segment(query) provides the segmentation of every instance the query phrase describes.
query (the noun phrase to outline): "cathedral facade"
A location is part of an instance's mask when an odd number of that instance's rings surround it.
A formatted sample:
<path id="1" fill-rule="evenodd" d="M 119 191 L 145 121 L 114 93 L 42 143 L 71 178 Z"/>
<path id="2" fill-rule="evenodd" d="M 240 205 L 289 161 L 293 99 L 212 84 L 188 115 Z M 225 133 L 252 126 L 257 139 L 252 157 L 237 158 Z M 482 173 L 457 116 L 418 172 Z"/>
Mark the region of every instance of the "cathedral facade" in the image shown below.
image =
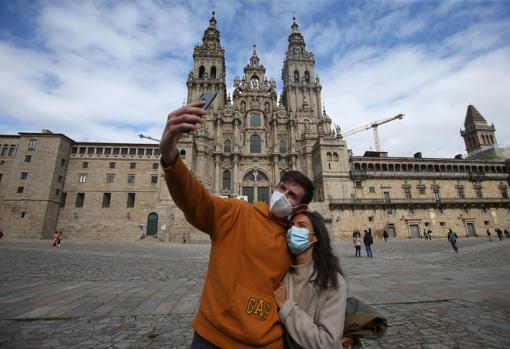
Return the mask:
<path id="1" fill-rule="evenodd" d="M 315 72 L 315 58 L 307 49 L 295 20 L 292 25 L 282 70 L 283 90 L 278 96 L 275 80 L 268 78 L 255 47 L 241 78 L 235 78 L 232 95 L 227 95 L 225 55 L 214 14 L 200 44 L 193 51 L 193 69 L 187 77 L 188 102 L 196 101 L 203 91 L 216 91 L 217 96 L 209 110 L 207 121 L 194 132 L 183 135 L 179 143 L 180 156 L 193 173 L 213 195 L 228 196 L 253 202 L 269 200 L 271 191 L 285 171 L 300 170 L 316 184 L 311 208 L 321 213 L 334 240 L 350 238 L 354 230 L 371 229 L 377 238 L 385 231 L 393 238 L 421 238 L 424 231 L 431 231 L 433 237 L 445 237 L 449 228 L 466 237 L 483 235 L 485 230 L 510 228 L 510 201 L 508 193 L 510 166 L 510 150 L 497 144 L 495 125 L 490 125 L 474 106 L 468 106 L 461 135 L 465 141 L 467 157 L 443 158 L 423 158 L 419 152 L 412 157 L 390 157 L 384 152 L 367 152 L 362 156 L 352 156 L 339 129 L 333 129 L 331 119 L 322 107 L 320 81 Z M 45 130 L 40 133 L 21 132 L 16 135 L 0 135 L 0 227 L 8 237 L 49 238 L 56 229 L 63 230 L 66 238 L 110 240 L 135 240 L 143 236 L 157 236 L 161 241 L 188 242 L 208 241 L 208 237 L 190 226 L 169 195 L 159 164 L 158 144 L 77 142 L 64 135 Z"/>

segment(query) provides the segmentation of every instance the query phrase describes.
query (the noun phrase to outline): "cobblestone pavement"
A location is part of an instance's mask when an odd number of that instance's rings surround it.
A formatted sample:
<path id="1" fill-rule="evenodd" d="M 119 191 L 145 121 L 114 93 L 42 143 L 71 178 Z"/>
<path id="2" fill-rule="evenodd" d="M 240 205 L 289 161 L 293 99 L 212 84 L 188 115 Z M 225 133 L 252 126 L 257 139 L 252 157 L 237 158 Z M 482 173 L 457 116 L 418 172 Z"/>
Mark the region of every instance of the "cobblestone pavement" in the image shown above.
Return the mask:
<path id="1" fill-rule="evenodd" d="M 61 248 L 52 247 L 49 240 L 4 240 L 0 241 L 0 348 L 188 348 L 192 335 L 191 320 L 197 308 L 206 271 L 210 246 L 169 244 L 150 239 L 138 242 L 111 243 L 64 240 Z M 446 239 L 396 241 L 376 241 L 373 247 L 374 258 L 355 258 L 351 242 L 335 242 L 334 247 L 340 258 L 351 293 L 372 305 L 389 319 L 389 328 L 383 338 L 363 342 L 365 348 L 510 348 L 510 269 L 510 240 L 492 241 L 471 238 L 459 240 L 459 255 L 455 254 Z"/>

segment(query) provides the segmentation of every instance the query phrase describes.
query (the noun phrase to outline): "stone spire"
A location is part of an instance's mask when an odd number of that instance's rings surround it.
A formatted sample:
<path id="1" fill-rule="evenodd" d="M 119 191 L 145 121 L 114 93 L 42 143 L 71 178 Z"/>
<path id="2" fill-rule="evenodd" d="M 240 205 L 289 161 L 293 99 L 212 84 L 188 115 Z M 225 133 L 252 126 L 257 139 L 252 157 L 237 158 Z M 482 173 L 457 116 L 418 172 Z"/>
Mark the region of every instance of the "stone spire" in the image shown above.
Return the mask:
<path id="1" fill-rule="evenodd" d="M 493 148 L 497 143 L 495 135 L 495 129 L 494 125 L 489 126 L 484 118 L 473 105 L 469 105 L 467 109 L 464 125 L 465 130 L 460 130 L 460 133 L 464 140 L 467 152 L 469 156 L 477 152 L 482 151 L 488 148 Z"/>
<path id="2" fill-rule="evenodd" d="M 469 130 L 474 129 L 478 126 L 487 126 L 487 122 L 485 119 L 473 105 L 469 105 L 466 114 L 465 122 L 464 123 L 464 127 L 466 131 Z"/>

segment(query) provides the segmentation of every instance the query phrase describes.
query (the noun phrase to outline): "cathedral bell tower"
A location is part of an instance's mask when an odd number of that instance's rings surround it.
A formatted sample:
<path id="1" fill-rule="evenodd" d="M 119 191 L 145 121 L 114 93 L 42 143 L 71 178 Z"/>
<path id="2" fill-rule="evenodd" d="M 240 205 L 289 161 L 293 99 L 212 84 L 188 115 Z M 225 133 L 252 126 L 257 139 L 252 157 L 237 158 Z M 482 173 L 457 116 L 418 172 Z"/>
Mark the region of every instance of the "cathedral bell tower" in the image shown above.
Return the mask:
<path id="1" fill-rule="evenodd" d="M 468 155 L 472 155 L 475 152 L 482 151 L 488 148 L 493 148 L 497 143 L 495 135 L 495 129 L 494 125 L 489 126 L 484 118 L 473 105 L 469 105 L 467 111 L 464 126 L 465 130 L 460 131 L 462 137 L 463 137 Z"/>
<path id="2" fill-rule="evenodd" d="M 226 74 L 224 50 L 221 46 L 220 39 L 220 34 L 216 27 L 217 23 L 215 17 L 215 12 L 213 11 L 208 27 L 204 32 L 202 40 L 202 44 L 195 46 L 193 54 L 194 64 L 194 69 L 189 73 L 187 83 L 188 91 L 187 104 L 197 100 L 200 94 L 205 91 L 217 91 L 217 96 L 210 109 L 217 110 L 225 105 L 226 99 L 226 83 L 225 85 Z"/>
<path id="3" fill-rule="evenodd" d="M 306 120 L 311 124 L 319 124 L 322 116 L 321 109 L 321 87 L 319 79 L 315 74 L 314 70 L 315 66 L 315 59 L 312 52 L 306 51 L 304 38 L 300 32 L 294 18 L 293 17 L 292 31 L 288 38 L 288 49 L 286 53 L 282 71 L 283 89 L 282 97 L 284 105 L 288 111 L 291 118 L 298 117 L 299 111 L 308 116 L 312 120 Z M 324 131 L 329 133 L 329 129 Z"/>

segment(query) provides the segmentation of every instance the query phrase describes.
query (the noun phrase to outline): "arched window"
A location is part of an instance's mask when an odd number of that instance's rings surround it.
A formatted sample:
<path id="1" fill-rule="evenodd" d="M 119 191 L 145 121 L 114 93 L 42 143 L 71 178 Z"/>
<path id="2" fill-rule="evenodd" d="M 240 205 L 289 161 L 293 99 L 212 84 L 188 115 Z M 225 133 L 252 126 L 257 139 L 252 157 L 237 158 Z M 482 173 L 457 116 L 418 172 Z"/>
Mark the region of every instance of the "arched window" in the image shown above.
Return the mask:
<path id="1" fill-rule="evenodd" d="M 299 82 L 299 72 L 300 71 L 296 70 L 294 72 L 294 80 L 295 82 Z"/>
<path id="2" fill-rule="evenodd" d="M 309 71 L 305 71 L 304 78 L 305 76 L 305 81 L 308 82 L 310 82 L 310 75 Z"/>
<path id="3" fill-rule="evenodd" d="M 205 67 L 204 66 L 200 66 L 199 69 L 199 78 L 204 78 L 205 71 Z"/>
<path id="4" fill-rule="evenodd" d="M 286 154 L 286 142 L 282 140 L 281 142 L 280 140 L 279 146 L 279 150 L 281 154 Z"/>
<path id="5" fill-rule="evenodd" d="M 225 170 L 223 173 L 223 188 L 224 192 L 225 190 L 230 191 L 231 185 L 231 174 L 229 170 Z"/>
<path id="6" fill-rule="evenodd" d="M 250 153 L 261 153 L 261 140 L 260 136 L 256 135 L 252 135 L 250 139 Z"/>
<path id="7" fill-rule="evenodd" d="M 211 71 L 210 78 L 212 79 L 216 79 L 216 67 L 214 66 L 211 67 Z"/>
<path id="8" fill-rule="evenodd" d="M 255 127 L 260 127 L 261 124 L 260 115 L 256 113 L 252 114 L 251 113 L 250 122 L 250 126 Z"/>
<path id="9" fill-rule="evenodd" d="M 186 152 L 183 148 L 180 152 L 180 157 L 183 159 L 187 158 L 186 157 Z"/>
<path id="10" fill-rule="evenodd" d="M 224 141 L 224 153 L 231 153 L 231 141 L 228 139 Z"/>
<path id="11" fill-rule="evenodd" d="M 327 159 L 327 161 L 332 161 L 332 156 L 330 152 L 329 151 L 326 155 Z"/>
<path id="12" fill-rule="evenodd" d="M 338 162 L 339 160 L 338 154 L 336 152 L 334 153 L 333 154 L 333 160 L 334 162 Z"/>

